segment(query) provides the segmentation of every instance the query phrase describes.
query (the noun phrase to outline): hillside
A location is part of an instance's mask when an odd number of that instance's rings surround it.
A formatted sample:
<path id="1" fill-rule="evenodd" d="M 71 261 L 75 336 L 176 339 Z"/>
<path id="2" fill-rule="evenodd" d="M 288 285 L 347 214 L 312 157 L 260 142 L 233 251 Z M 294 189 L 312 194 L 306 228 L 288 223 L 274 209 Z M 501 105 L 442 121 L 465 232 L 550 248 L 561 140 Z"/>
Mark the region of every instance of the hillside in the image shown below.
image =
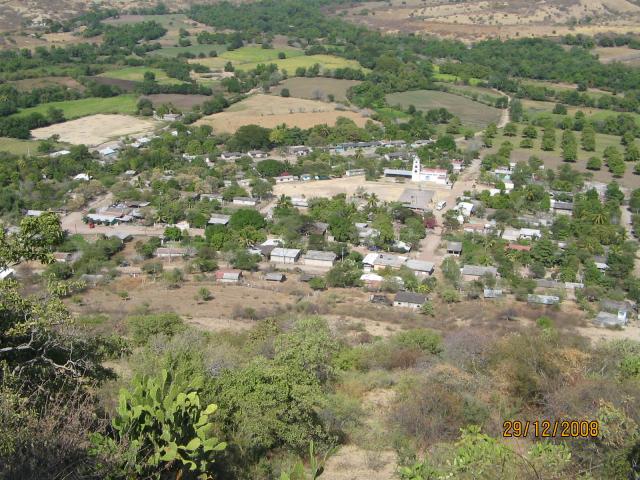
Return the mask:
<path id="1" fill-rule="evenodd" d="M 374 2 L 352 6 L 338 10 L 338 14 L 355 23 L 391 32 L 421 32 L 462 39 L 470 41 L 491 37 L 512 38 L 528 36 L 552 36 L 570 33 L 594 34 L 604 32 L 624 33 L 636 29 L 640 18 L 640 6 L 635 2 L 624 0 L 570 0 L 489 2 L 473 0 L 452 1 L 442 0 L 393 0 L 389 2 Z"/>

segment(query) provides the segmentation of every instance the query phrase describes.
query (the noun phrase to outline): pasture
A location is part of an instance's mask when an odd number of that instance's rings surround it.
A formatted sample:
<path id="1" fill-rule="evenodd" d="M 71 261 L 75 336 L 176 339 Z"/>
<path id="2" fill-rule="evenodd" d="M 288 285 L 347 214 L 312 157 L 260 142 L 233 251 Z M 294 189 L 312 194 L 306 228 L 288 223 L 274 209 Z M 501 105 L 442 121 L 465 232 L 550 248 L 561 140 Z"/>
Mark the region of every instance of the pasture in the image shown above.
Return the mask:
<path id="1" fill-rule="evenodd" d="M 192 54 L 197 56 L 203 54 L 208 57 L 213 50 L 220 54 L 226 50 L 226 46 L 217 44 L 213 45 L 203 45 L 197 44 L 195 39 L 192 39 L 193 45 L 184 47 L 174 46 L 163 47 L 162 49 L 150 52 L 149 55 L 154 55 L 164 57 L 175 57 L 181 54 Z"/>
<path id="2" fill-rule="evenodd" d="M 185 111 L 193 109 L 193 107 L 202 105 L 206 101 L 211 99 L 211 97 L 203 95 L 194 95 L 172 94 L 154 94 L 143 97 L 149 99 L 156 106 L 164 104 L 171 104 L 181 110 Z"/>
<path id="3" fill-rule="evenodd" d="M 338 79 L 319 77 L 313 78 L 295 77 L 286 79 L 277 86 L 273 88 L 274 93 L 279 95 L 282 89 L 288 89 L 292 97 L 327 101 L 329 95 L 332 95 L 336 101 L 343 101 L 347 99 L 347 93 L 348 89 L 361 83 L 360 81 Z"/>
<path id="4" fill-rule="evenodd" d="M 21 91 L 29 91 L 36 88 L 44 88 L 54 86 L 61 86 L 80 91 L 84 91 L 85 87 L 73 78 L 66 76 L 59 77 L 53 76 L 47 76 L 43 77 L 22 79 L 9 82 L 11 84 Z"/>
<path id="5" fill-rule="evenodd" d="M 0 137 L 0 152 L 8 152 L 17 155 L 37 154 L 40 142 L 36 141 L 28 140 L 21 140 L 12 138 Z"/>
<path id="6" fill-rule="evenodd" d="M 110 70 L 99 75 L 100 77 L 137 82 L 142 82 L 144 79 L 145 72 L 151 72 L 155 75 L 156 81 L 160 84 L 180 84 L 184 82 L 170 77 L 161 69 L 142 66 L 137 67 L 127 67 L 114 70 Z"/>
<path id="7" fill-rule="evenodd" d="M 134 114 L 137 110 L 137 96 L 131 95 L 121 95 L 116 97 L 104 98 L 90 98 L 41 104 L 37 106 L 24 109 L 14 115 L 21 116 L 36 112 L 45 115 L 50 108 L 61 109 L 64 113 L 65 118 L 70 120 L 91 115 L 116 113 L 125 114 Z"/>
<path id="8" fill-rule="evenodd" d="M 273 128 L 284 123 L 290 127 L 296 127 L 307 129 L 319 124 L 325 124 L 334 125 L 338 118 L 345 117 L 354 121 L 357 125 L 362 127 L 368 119 L 354 111 L 338 110 L 335 104 L 297 98 L 287 98 L 258 94 L 249 97 L 233 105 L 223 112 L 204 117 L 195 123 L 199 125 L 204 124 L 212 126 L 216 133 L 222 132 L 233 133 L 243 125 L 255 124 L 267 128 Z"/>
<path id="9" fill-rule="evenodd" d="M 621 46 L 619 47 L 596 47 L 593 51 L 599 58 L 602 63 L 621 62 L 633 66 L 640 66 L 640 50 L 632 49 L 626 46 Z"/>
<path id="10" fill-rule="evenodd" d="M 461 96 L 438 91 L 421 90 L 389 94 L 385 97 L 388 104 L 392 106 L 399 105 L 404 109 L 412 105 L 417 109 L 423 111 L 427 111 L 432 109 L 445 108 L 454 115 L 458 116 L 463 124 L 468 127 L 477 130 L 481 130 L 489 124 L 493 122 L 497 123 L 501 119 L 502 110 L 482 104 Z"/>
<path id="11" fill-rule="evenodd" d="M 98 114 L 38 129 L 32 130 L 32 136 L 37 139 L 46 139 L 54 135 L 59 135 L 60 141 L 75 144 L 84 144 L 88 146 L 98 146 L 110 140 L 128 135 L 145 134 L 153 132 L 160 123 L 150 119 L 144 119 L 126 115 L 110 115 Z"/>
<path id="12" fill-rule="evenodd" d="M 337 56 L 320 54 L 321 55 L 302 55 L 284 59 L 271 60 L 267 63 L 273 63 L 277 65 L 279 70 L 286 70 L 289 74 L 293 75 L 297 68 L 308 68 L 312 67 L 316 64 L 320 65 L 321 72 L 329 70 L 334 70 L 338 68 L 346 68 L 359 69 L 368 72 L 369 70 L 361 66 L 358 61 L 345 59 Z M 256 62 L 254 63 L 246 63 L 239 66 L 239 70 L 250 70 L 255 68 L 260 63 L 266 62 Z"/>

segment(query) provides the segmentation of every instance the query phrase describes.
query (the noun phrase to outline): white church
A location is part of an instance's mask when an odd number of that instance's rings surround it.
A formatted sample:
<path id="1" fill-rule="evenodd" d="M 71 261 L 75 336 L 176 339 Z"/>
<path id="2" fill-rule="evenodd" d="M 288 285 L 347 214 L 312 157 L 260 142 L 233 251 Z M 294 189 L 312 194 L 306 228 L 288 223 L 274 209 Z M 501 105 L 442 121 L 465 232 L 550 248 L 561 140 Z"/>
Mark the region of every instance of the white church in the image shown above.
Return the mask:
<path id="1" fill-rule="evenodd" d="M 412 170 L 392 169 L 384 168 L 384 176 L 389 177 L 404 178 L 409 179 L 413 182 L 428 182 L 443 185 L 450 185 L 448 177 L 448 173 L 446 169 L 438 168 L 422 168 L 419 157 L 416 154 L 413 158 Z"/>

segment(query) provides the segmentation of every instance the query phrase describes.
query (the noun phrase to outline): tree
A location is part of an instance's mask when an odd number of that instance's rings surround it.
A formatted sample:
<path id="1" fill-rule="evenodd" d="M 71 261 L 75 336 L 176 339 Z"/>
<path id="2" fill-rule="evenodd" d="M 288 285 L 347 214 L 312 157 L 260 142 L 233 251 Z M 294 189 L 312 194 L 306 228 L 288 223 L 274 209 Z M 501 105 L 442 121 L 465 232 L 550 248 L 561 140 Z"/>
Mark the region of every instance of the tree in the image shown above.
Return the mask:
<path id="1" fill-rule="evenodd" d="M 637 144 L 638 143 L 633 142 L 626 146 L 624 160 L 630 162 L 636 162 L 640 161 L 640 149 Z"/>
<path id="2" fill-rule="evenodd" d="M 180 228 L 173 226 L 175 227 L 166 227 L 164 233 L 164 238 L 170 241 L 180 241 L 182 238 L 182 231 Z"/>
<path id="3" fill-rule="evenodd" d="M 591 123 L 587 123 L 584 127 L 581 134 L 581 142 L 583 150 L 593 152 L 596 148 L 596 139 L 595 130 Z"/>
<path id="4" fill-rule="evenodd" d="M 235 230 L 239 230 L 249 226 L 258 230 L 263 228 L 266 226 L 266 222 L 263 216 L 256 210 L 248 208 L 242 208 L 235 211 L 231 216 L 229 223 L 229 227 Z"/>
<path id="5" fill-rule="evenodd" d="M 130 389 L 124 389 L 120 391 L 116 417 L 112 421 L 113 433 L 110 437 L 98 433 L 92 438 L 95 448 L 105 454 L 117 451 L 122 444 L 126 449 L 121 467 L 126 476 L 153 477 L 163 472 L 175 478 L 196 479 L 209 474 L 217 454 L 226 448 L 226 443 L 220 441 L 214 434 L 214 426 L 211 420 L 218 408 L 215 404 L 201 405 L 200 389 L 181 378 L 173 378 L 165 369 L 156 377 L 136 377 Z"/>
<path id="6" fill-rule="evenodd" d="M 554 127 L 544 129 L 542 138 L 541 145 L 542 150 L 547 151 L 551 151 L 555 149 L 556 143 L 556 136 Z"/>
<path id="7" fill-rule="evenodd" d="M 575 162 L 577 159 L 577 142 L 575 136 L 572 131 L 566 130 L 563 132 L 562 145 L 562 157 L 565 162 Z"/>
<path id="8" fill-rule="evenodd" d="M 460 273 L 460 268 L 455 258 L 451 257 L 447 257 L 443 260 L 441 268 L 444 276 L 446 280 L 455 285 L 459 282 L 461 274 Z"/>
<path id="9" fill-rule="evenodd" d="M 231 150 L 237 150 L 243 152 L 255 149 L 269 150 L 271 144 L 270 139 L 270 133 L 269 129 L 255 125 L 244 125 L 238 129 L 235 133 L 227 142 L 227 148 Z"/>
<path id="10" fill-rule="evenodd" d="M 277 160 L 272 159 L 268 159 L 259 162 L 256 166 L 256 169 L 260 175 L 267 177 L 275 177 L 280 175 L 286 171 L 286 167 L 285 163 Z"/>
<path id="11" fill-rule="evenodd" d="M 21 384 L 26 394 L 33 391 L 43 393 L 46 401 L 47 392 L 59 392 L 82 386 L 85 380 L 104 380 L 111 373 L 100 364 L 109 349 L 109 343 L 95 338 L 78 336 L 71 333 L 72 317 L 59 297 L 77 286 L 71 283 L 56 281 L 49 282 L 47 290 L 43 295 L 25 296 L 15 280 L 0 281 L 0 361 L 5 366 L 0 376 L 6 380 Z M 53 262 L 52 247 L 62 241 L 63 235 L 58 217 L 54 214 L 44 214 L 39 217 L 26 217 L 21 221 L 19 232 L 9 234 L 0 228 L 0 271 L 13 267 L 25 261 L 38 261 L 48 265 Z"/>
<path id="12" fill-rule="evenodd" d="M 497 134 L 498 132 L 496 124 L 492 122 L 493 123 L 488 124 L 484 132 L 485 137 L 489 139 L 493 139 Z"/>
<path id="13" fill-rule="evenodd" d="M 538 132 L 537 134 L 537 130 L 534 125 L 529 124 L 524 128 L 522 133 L 525 138 L 533 139 L 537 138 Z"/>
<path id="14" fill-rule="evenodd" d="M 326 275 L 326 281 L 328 286 L 333 287 L 342 287 L 342 288 L 355 286 L 359 284 L 359 279 L 362 273 L 362 272 L 355 262 L 351 260 L 345 260 L 335 265 Z"/>
<path id="15" fill-rule="evenodd" d="M 283 97 L 290 97 L 290 92 L 288 88 L 284 88 L 282 89 L 281 90 L 280 95 Z"/>
<path id="16" fill-rule="evenodd" d="M 586 168 L 590 170 L 600 170 L 602 166 L 602 162 L 600 158 L 595 156 L 589 158 L 586 165 Z"/>
<path id="17" fill-rule="evenodd" d="M 260 260 L 260 256 L 255 254 L 251 254 L 245 250 L 238 250 L 235 254 L 231 262 L 233 267 L 239 269 L 249 271 L 253 271 L 257 270 L 258 264 Z"/>
<path id="18" fill-rule="evenodd" d="M 508 123 L 504 128 L 504 135 L 507 136 L 511 137 L 516 136 L 518 132 L 517 125 L 518 124 L 512 123 Z"/>

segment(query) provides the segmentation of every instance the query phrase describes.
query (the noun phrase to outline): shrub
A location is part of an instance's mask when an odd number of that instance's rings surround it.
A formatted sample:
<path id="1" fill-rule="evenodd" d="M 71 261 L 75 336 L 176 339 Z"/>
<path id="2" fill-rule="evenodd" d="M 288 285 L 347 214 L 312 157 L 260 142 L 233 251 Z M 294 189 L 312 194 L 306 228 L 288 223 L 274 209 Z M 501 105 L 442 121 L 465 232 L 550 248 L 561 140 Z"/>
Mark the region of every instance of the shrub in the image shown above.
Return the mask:
<path id="1" fill-rule="evenodd" d="M 414 349 L 433 354 L 439 354 L 442 350 L 442 340 L 440 335 L 435 331 L 428 329 L 415 329 L 398 333 L 393 338 L 394 343 L 402 347 Z"/>
<path id="2" fill-rule="evenodd" d="M 128 331 L 134 342 L 139 345 L 145 344 L 152 335 L 162 334 L 172 336 L 186 328 L 180 316 L 173 313 L 162 313 L 160 314 L 154 314 L 130 316 L 126 321 Z"/>
<path id="3" fill-rule="evenodd" d="M 327 284 L 326 280 L 322 277 L 315 277 L 309 281 L 309 285 L 311 289 L 316 290 L 325 290 L 327 286 Z"/>

